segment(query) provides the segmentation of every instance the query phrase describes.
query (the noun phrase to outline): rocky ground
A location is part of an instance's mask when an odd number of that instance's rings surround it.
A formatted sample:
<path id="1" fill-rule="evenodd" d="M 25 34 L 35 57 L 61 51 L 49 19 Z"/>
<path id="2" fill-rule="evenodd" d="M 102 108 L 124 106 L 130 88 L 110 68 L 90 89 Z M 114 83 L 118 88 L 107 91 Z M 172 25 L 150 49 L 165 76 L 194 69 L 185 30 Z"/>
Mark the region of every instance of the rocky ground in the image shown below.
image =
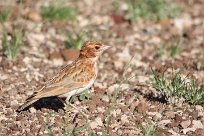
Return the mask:
<path id="1" fill-rule="evenodd" d="M 60 20 L 48 21 L 44 19 L 40 11 L 42 6 L 50 5 L 53 1 L 47 0 L 29 1 L 23 0 L 22 3 L 11 0 L 6 1 L 0 0 L 0 11 L 5 7 L 12 9 L 12 13 L 9 19 L 0 25 L 0 91 L 0 135 L 25 135 L 29 136 L 38 135 L 105 135 L 116 136 L 116 135 L 129 136 L 151 135 L 160 136 L 179 135 L 200 136 L 204 135 L 204 110 L 202 104 L 191 104 L 186 101 L 178 101 L 174 103 L 162 100 L 157 97 L 158 91 L 152 87 L 153 79 L 151 68 L 155 69 L 158 73 L 162 73 L 163 69 L 170 67 L 182 71 L 182 75 L 190 75 L 190 78 L 198 80 L 198 85 L 202 85 L 204 80 L 204 12 L 201 11 L 204 6 L 204 0 L 177 0 L 173 1 L 181 8 L 181 14 L 177 17 L 168 18 L 157 21 L 139 18 L 133 23 L 123 17 L 127 10 L 127 1 L 104 0 L 100 2 L 96 0 L 82 1 L 62 1 L 64 5 L 70 6 L 77 11 L 75 21 Z M 92 97 L 80 100 L 80 96 L 74 97 L 72 102 L 76 107 L 86 109 L 87 116 L 84 116 L 74 108 L 68 106 L 65 111 L 62 104 L 55 98 L 49 98 L 41 100 L 25 111 L 17 114 L 16 110 L 33 91 L 51 77 L 62 68 L 77 58 L 78 54 L 77 50 L 66 48 L 67 42 L 67 38 L 77 33 L 83 33 L 83 41 L 94 39 L 100 40 L 106 44 L 113 47 L 105 52 L 99 60 L 99 75 L 94 85 L 90 90 Z M 24 32 L 23 43 L 20 52 L 14 60 L 8 58 L 3 50 L 3 33 L 6 29 L 10 35 L 23 27 Z M 179 52 L 172 54 L 172 45 L 179 43 Z"/>

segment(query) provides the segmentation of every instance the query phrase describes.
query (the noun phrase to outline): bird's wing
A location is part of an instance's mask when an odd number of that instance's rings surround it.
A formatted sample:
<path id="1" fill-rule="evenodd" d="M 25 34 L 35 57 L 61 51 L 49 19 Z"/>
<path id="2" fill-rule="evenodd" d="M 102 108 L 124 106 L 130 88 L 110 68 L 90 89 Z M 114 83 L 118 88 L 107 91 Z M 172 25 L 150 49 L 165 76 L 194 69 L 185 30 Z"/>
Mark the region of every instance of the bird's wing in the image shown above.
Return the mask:
<path id="1" fill-rule="evenodd" d="M 35 99 L 38 99 L 46 97 L 57 96 L 61 95 L 73 90 L 81 88 L 85 85 L 84 84 L 83 82 L 71 82 L 69 83 L 65 86 L 49 86 L 45 87 L 45 86 L 38 91 L 34 93 L 31 97 L 28 98 L 31 99 L 29 98 Z"/>
<path id="2" fill-rule="evenodd" d="M 85 87 L 86 86 L 88 82 L 86 81 L 90 81 L 90 80 L 95 78 L 96 75 L 92 74 L 91 74 L 85 70 L 80 68 L 75 70 L 73 73 L 72 68 L 72 66 L 68 66 L 70 67 L 66 67 L 55 76 L 51 81 L 46 84 L 40 89 L 35 92 L 34 93 L 32 96 L 27 99 L 28 100 L 32 98 L 33 99 L 39 99 L 45 97 L 58 96 L 66 93 L 73 90 Z"/>
<path id="3" fill-rule="evenodd" d="M 75 67 L 75 63 L 72 63 L 64 67 L 61 71 L 56 74 L 56 76 L 55 76 L 49 80 L 45 83 L 45 86 L 49 86 L 58 82 L 62 80 L 64 76 L 65 77 L 68 73 L 69 75 L 71 73 L 73 68 Z"/>

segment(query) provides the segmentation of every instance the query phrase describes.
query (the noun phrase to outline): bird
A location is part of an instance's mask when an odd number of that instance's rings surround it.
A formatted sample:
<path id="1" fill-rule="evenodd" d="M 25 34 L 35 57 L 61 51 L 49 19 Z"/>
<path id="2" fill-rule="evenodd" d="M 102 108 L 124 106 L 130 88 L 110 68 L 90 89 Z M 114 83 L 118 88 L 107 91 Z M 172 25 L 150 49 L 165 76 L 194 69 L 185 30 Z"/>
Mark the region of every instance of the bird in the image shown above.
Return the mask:
<path id="1" fill-rule="evenodd" d="M 98 72 L 97 61 L 98 59 L 104 51 L 111 47 L 111 46 L 104 45 L 101 41 L 86 41 L 82 46 L 80 52 L 79 57 L 74 61 L 70 64 L 67 65 L 52 78 L 46 82 L 45 82 L 43 86 L 36 90 L 31 96 L 26 99 L 23 105 L 19 106 L 19 108 L 15 111 L 20 112 L 24 110 L 38 100 L 43 98 L 56 96 L 61 99 L 62 98 L 66 98 L 66 103 L 73 96 L 79 94 L 88 89 L 93 85 L 96 79 Z"/>

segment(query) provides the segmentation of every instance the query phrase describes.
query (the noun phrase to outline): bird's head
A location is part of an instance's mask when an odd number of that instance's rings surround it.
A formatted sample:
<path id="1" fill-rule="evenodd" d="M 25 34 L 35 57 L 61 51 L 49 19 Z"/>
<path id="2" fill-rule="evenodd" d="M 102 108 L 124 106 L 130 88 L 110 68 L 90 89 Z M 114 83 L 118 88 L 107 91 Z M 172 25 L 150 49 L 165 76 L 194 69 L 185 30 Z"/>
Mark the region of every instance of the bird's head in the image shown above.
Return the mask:
<path id="1" fill-rule="evenodd" d="M 104 51 L 110 47 L 110 46 L 105 45 L 103 44 L 99 41 L 88 41 L 84 43 L 82 47 L 80 52 L 80 56 L 84 56 L 82 57 L 93 59 L 91 58 L 96 59 L 104 52 L 102 51 Z"/>

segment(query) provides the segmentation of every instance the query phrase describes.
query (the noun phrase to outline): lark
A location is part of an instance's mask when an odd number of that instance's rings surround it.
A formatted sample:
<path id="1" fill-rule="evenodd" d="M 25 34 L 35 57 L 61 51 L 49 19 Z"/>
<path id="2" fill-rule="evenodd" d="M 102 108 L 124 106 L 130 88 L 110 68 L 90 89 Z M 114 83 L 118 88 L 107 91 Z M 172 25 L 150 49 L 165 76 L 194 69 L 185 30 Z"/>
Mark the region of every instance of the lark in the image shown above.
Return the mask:
<path id="1" fill-rule="evenodd" d="M 76 61 L 75 61 L 68 65 L 64 68 L 51 79 L 46 82 L 43 87 L 42 87 L 38 90 L 35 91 L 31 96 L 27 98 L 24 104 L 20 106 L 17 110 L 19 112 L 23 110 L 27 107 L 31 105 L 35 102 L 42 98 L 56 96 L 59 98 L 66 98 L 66 102 L 74 95 L 75 95 L 79 94 L 88 89 L 91 87 L 96 79 L 98 71 L 97 65 L 97 61 L 99 57 L 104 51 L 110 47 L 101 43 L 100 41 L 88 41 L 83 44 L 83 45 L 80 51 L 80 54 Z"/>

